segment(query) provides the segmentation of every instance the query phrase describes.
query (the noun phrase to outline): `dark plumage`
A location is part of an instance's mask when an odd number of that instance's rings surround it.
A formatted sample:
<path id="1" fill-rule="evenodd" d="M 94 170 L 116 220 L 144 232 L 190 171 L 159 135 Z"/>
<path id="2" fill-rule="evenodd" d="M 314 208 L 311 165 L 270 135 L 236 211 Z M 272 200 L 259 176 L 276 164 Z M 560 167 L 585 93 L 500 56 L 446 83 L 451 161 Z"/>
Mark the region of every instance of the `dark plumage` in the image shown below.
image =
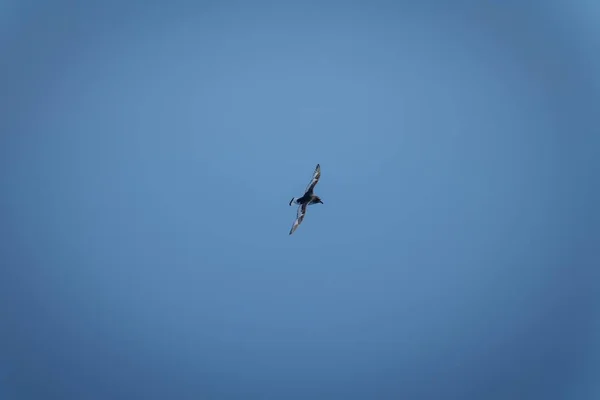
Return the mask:
<path id="1" fill-rule="evenodd" d="M 323 205 L 323 203 L 319 196 L 314 194 L 314 188 L 318 182 L 320 178 L 321 174 L 320 168 L 320 164 L 317 164 L 311 180 L 305 191 L 304 195 L 299 198 L 292 198 L 289 203 L 290 207 L 294 203 L 299 205 L 297 213 L 297 217 L 289 233 L 290 235 L 296 230 L 303 220 L 306 213 L 307 206 L 319 203 Z"/>

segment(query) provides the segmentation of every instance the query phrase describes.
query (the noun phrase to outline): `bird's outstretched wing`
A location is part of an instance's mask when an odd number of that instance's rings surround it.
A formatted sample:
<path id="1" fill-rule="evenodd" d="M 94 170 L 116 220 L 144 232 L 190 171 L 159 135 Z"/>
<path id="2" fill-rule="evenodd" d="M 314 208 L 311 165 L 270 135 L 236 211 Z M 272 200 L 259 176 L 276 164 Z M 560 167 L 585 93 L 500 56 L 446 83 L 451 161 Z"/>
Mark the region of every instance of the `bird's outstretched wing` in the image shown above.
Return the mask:
<path id="1" fill-rule="evenodd" d="M 302 222 L 305 216 L 307 207 L 306 203 L 299 206 L 297 212 L 297 217 L 293 224 L 293 225 L 289 233 L 290 236 L 298 227 Z"/>
<path id="2" fill-rule="evenodd" d="M 312 179 L 306 188 L 305 193 L 312 192 L 314 189 L 320 178 L 321 174 L 320 164 L 317 164 L 317 165 L 313 173 Z"/>

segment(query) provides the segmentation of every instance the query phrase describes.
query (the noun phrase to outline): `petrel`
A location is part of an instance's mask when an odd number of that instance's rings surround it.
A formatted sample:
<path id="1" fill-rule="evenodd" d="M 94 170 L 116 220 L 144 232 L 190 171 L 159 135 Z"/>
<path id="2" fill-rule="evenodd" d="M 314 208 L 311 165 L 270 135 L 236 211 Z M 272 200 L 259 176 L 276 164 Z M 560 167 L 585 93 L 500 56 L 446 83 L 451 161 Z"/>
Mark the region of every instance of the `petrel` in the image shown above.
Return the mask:
<path id="1" fill-rule="evenodd" d="M 303 220 L 306 213 L 307 206 L 319 203 L 323 205 L 323 203 L 319 196 L 318 196 L 313 193 L 314 189 L 320 178 L 321 174 L 320 168 L 320 164 L 317 164 L 312 176 L 311 180 L 307 187 L 303 196 L 299 198 L 292 198 L 289 203 L 290 207 L 294 203 L 299 205 L 297 212 L 297 217 L 288 235 L 290 235 L 296 230 Z"/>

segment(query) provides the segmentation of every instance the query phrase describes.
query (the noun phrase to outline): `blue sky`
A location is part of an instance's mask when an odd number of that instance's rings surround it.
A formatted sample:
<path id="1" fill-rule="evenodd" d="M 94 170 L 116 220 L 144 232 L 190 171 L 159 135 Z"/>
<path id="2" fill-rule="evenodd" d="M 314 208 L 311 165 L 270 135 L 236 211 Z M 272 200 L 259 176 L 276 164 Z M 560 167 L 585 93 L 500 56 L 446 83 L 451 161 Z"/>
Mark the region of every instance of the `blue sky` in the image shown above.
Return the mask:
<path id="1" fill-rule="evenodd" d="M 0 394 L 7 399 L 55 398 L 304 399 L 598 399 L 600 362 L 599 260 L 598 106 L 600 98 L 598 6 L 581 2 L 477 4 L 468 2 L 378 3 L 335 3 L 135 2 L 85 6 L 59 2 L 3 2 L 0 78 L 4 94 L 0 122 L 0 264 Z M 301 195 L 317 162 L 323 173 L 316 190 L 326 204 L 310 207 L 302 226 L 290 237 L 288 233 L 297 212 L 288 199 Z"/>

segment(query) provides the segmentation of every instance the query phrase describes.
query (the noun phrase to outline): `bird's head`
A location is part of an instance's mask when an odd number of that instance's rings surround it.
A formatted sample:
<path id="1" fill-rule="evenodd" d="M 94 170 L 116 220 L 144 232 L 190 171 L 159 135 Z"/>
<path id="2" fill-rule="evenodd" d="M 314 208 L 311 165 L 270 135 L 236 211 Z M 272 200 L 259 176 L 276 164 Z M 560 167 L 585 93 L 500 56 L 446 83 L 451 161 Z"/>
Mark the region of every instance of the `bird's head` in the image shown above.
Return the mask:
<path id="1" fill-rule="evenodd" d="M 315 197 L 315 202 L 319 203 L 324 204 L 321 199 L 320 197 L 316 196 Z"/>

